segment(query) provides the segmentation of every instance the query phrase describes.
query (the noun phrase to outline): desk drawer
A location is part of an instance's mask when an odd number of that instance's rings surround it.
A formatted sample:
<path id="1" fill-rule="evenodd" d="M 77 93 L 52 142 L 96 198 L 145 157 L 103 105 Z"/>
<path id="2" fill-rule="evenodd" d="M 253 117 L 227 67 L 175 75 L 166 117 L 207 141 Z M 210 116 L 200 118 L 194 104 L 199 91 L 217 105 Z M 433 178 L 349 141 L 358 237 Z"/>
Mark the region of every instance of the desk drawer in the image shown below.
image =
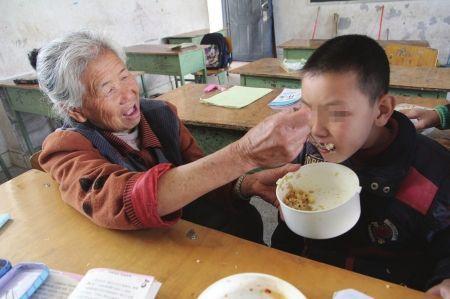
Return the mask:
<path id="1" fill-rule="evenodd" d="M 395 95 L 398 95 L 410 97 L 420 97 L 429 98 L 446 99 L 447 95 L 447 92 L 443 91 L 439 91 L 421 90 L 407 89 L 393 88 L 389 88 L 389 92 Z"/>
<path id="2" fill-rule="evenodd" d="M 273 88 L 300 88 L 301 84 L 300 80 L 293 79 L 277 78 L 258 77 L 254 76 L 249 76 L 241 75 L 241 85 L 246 86 L 252 87 Z"/>
<path id="3" fill-rule="evenodd" d="M 147 55 L 143 54 L 127 53 L 127 64 L 130 70 L 135 71 L 143 71 L 149 74 L 170 75 L 180 74 L 180 66 L 179 59 L 177 55 L 166 56 L 162 55 Z"/>
<path id="4" fill-rule="evenodd" d="M 25 89 L 9 87 L 8 86 L 7 91 L 11 107 L 15 111 L 32 113 L 41 115 L 49 117 L 54 117 L 52 110 L 52 104 L 48 98 L 40 91 L 36 89 Z"/>
<path id="5" fill-rule="evenodd" d="M 191 38 L 168 38 L 167 40 L 168 44 L 176 44 L 187 43 L 191 43 L 193 39 Z"/>
<path id="6" fill-rule="evenodd" d="M 311 56 L 314 51 L 313 49 L 283 49 L 283 58 L 290 59 L 303 59 L 301 58 L 307 59 Z"/>

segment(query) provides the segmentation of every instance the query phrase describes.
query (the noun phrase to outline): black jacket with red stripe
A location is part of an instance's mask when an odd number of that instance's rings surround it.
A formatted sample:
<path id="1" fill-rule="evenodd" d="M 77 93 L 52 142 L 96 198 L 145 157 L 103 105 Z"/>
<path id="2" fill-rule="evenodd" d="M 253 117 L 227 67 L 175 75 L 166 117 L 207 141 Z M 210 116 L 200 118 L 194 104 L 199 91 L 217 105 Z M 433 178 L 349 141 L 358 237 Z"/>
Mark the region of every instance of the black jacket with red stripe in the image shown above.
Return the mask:
<path id="1" fill-rule="evenodd" d="M 411 122 L 402 113 L 394 112 L 392 119 L 398 126 L 397 136 L 386 150 L 361 164 L 353 162 L 351 158 L 343 163 L 354 170 L 358 175 L 362 189 L 361 196 L 361 216 L 357 224 L 346 234 L 332 239 L 324 240 L 305 239 L 296 235 L 289 230 L 284 222 L 280 222 L 272 237 L 272 247 L 298 254 L 320 261 L 393 282 L 406 285 L 415 289 L 424 290 L 450 277 L 450 152 L 438 143 L 416 132 Z M 306 144 L 304 150 L 294 162 L 305 164 L 322 161 L 320 155 L 312 145 Z"/>

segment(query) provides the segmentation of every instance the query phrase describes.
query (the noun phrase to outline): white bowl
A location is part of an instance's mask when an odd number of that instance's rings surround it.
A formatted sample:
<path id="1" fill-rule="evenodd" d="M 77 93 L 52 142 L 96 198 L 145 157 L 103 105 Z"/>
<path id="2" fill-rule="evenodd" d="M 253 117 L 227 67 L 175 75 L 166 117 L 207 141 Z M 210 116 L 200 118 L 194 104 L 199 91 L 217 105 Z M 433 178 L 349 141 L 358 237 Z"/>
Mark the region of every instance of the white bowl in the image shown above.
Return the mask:
<path id="1" fill-rule="evenodd" d="M 198 299 L 239 299 L 277 299 L 281 298 L 286 299 L 306 299 L 306 297 L 296 288 L 287 282 L 274 276 L 260 273 L 242 273 L 223 278 L 214 283 L 201 293 Z"/>
<path id="2" fill-rule="evenodd" d="M 357 222 L 360 216 L 361 211 L 359 194 L 361 189 L 357 175 L 349 168 L 339 164 L 324 162 L 304 165 L 298 171 L 287 174 L 277 182 L 276 194 L 277 198 L 280 203 L 281 211 L 288 227 L 295 233 L 306 238 L 317 239 L 326 239 L 335 237 L 345 233 L 353 227 Z M 298 210 L 287 206 L 283 201 L 285 196 L 289 191 L 289 184 L 295 189 L 299 189 L 307 192 L 311 190 L 316 203 L 312 204 L 316 209 L 312 211 Z"/>

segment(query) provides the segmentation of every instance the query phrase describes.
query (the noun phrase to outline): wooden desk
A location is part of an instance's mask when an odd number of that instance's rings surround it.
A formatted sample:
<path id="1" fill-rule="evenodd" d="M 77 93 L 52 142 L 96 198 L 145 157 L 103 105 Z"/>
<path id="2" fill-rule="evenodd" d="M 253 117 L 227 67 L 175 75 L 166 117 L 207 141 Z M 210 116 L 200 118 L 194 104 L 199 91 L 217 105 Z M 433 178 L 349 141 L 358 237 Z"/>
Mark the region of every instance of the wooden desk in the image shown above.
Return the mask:
<path id="1" fill-rule="evenodd" d="M 25 126 L 21 113 L 25 112 L 39 115 L 51 118 L 56 118 L 56 116 L 52 110 L 52 104 L 46 95 L 42 92 L 37 84 L 16 84 L 13 82 L 14 78 L 8 80 L 0 81 L 0 88 L 4 88 L 8 104 L 13 112 L 19 128 L 23 137 L 29 154 L 31 154 L 41 147 L 34 147 Z M 36 73 L 31 73 L 27 75 L 17 76 L 17 78 L 22 78 L 27 77 L 32 78 L 36 78 Z M 140 76 L 142 85 L 144 88 L 142 76 L 145 73 L 141 72 L 131 72 L 136 76 Z M 143 87 L 144 94 L 146 93 Z"/>
<path id="2" fill-rule="evenodd" d="M 177 111 L 180 118 L 188 127 L 202 149 L 209 154 L 237 140 L 243 136 L 245 132 L 260 122 L 265 118 L 279 111 L 271 109 L 267 104 L 272 100 L 281 92 L 281 89 L 275 89 L 264 97 L 241 109 L 233 109 L 203 104 L 198 101 L 201 97 L 205 98 L 210 97 L 219 92 L 217 91 L 205 95 L 203 89 L 207 86 L 203 84 L 189 84 L 164 94 L 155 99 L 168 101 L 177 107 Z M 444 99 L 421 98 L 416 98 L 400 96 L 396 96 L 397 104 L 403 103 L 419 105 L 425 107 L 432 108 L 438 105 L 447 103 Z M 445 145 L 445 139 L 441 136 L 439 141 Z"/>
<path id="3" fill-rule="evenodd" d="M 302 75 L 300 71 L 290 72 L 286 72 L 281 66 L 281 60 L 274 58 L 264 58 L 249 63 L 237 68 L 231 69 L 229 73 L 240 74 L 240 84 L 243 86 L 257 87 L 272 88 L 300 88 Z"/>
<path id="4" fill-rule="evenodd" d="M 181 85 L 184 85 L 185 81 L 184 76 L 195 73 L 200 70 L 203 74 L 203 79 L 206 83 L 206 73 L 207 75 L 204 50 L 204 46 L 199 46 L 191 47 L 179 50 L 174 50 L 170 49 L 170 45 L 159 45 L 143 44 L 125 48 L 126 53 L 128 58 L 127 63 L 130 70 L 141 71 L 150 74 L 168 75 L 171 76 L 180 77 Z M 175 83 L 178 88 L 178 81 L 176 78 Z"/>
<path id="5" fill-rule="evenodd" d="M 431 68 L 417 67 L 391 66 L 390 92 L 405 96 L 435 98 L 446 98 L 446 94 L 450 91 L 450 68 Z M 280 65 L 280 60 L 273 58 L 264 58 L 231 70 L 230 73 L 240 74 L 240 84 L 244 86 L 276 88 L 300 88 L 301 84 L 302 75 L 301 71 L 293 72 L 286 72 Z"/>
<path id="6" fill-rule="evenodd" d="M 292 39 L 279 45 L 278 47 L 283 49 L 283 57 L 289 59 L 294 59 L 309 58 L 314 51 L 316 49 L 325 42 L 328 40 L 326 39 Z M 427 41 L 415 40 L 379 40 L 378 43 L 383 47 L 389 44 L 402 44 L 415 45 L 429 47 L 429 43 Z"/>
<path id="7" fill-rule="evenodd" d="M 423 293 L 390 283 L 340 269 L 276 250 L 190 223 L 183 220 L 169 229 L 152 229 L 137 231 L 118 231 L 101 228 L 63 202 L 60 197 L 57 184 L 45 173 L 35 170 L 31 170 L 0 186 L 0 213 L 9 212 L 13 219 L 0 230 L 1 241 L 0 256 L 9 260 L 14 264 L 26 261 L 42 262 L 53 269 L 83 274 L 91 268 L 101 267 L 112 268 L 132 272 L 152 275 L 163 284 L 157 298 L 196 298 L 204 289 L 217 280 L 226 276 L 243 272 L 261 272 L 277 276 L 289 282 L 298 288 L 309 298 L 331 298 L 334 291 L 349 288 L 360 290 L 375 298 L 425 298 Z M 190 229 L 194 229 L 198 236 L 196 240 L 187 239 L 186 234 Z"/>
<path id="8" fill-rule="evenodd" d="M 261 120 L 275 112 L 267 106 L 268 102 L 274 99 L 282 90 L 275 90 L 253 103 L 241 109 L 233 109 L 203 104 L 199 102 L 199 98 L 207 98 L 219 93 L 216 91 L 206 94 L 203 91 L 207 85 L 203 84 L 188 84 L 164 94 L 155 99 L 168 101 L 177 107 L 177 111 L 180 118 L 187 126 L 204 152 L 208 154 L 212 153 L 239 139 L 251 128 L 261 121 Z"/>
<path id="9" fill-rule="evenodd" d="M 172 44 L 189 43 L 200 44 L 201 41 L 204 35 L 215 32 L 220 33 L 224 36 L 228 35 L 227 34 L 227 30 L 226 29 L 222 29 L 218 31 L 212 31 L 209 29 L 200 29 L 202 30 L 198 30 L 184 33 L 172 36 L 166 37 L 167 42 L 168 44 Z"/>
<path id="10" fill-rule="evenodd" d="M 422 67 L 391 66 L 390 88 L 394 93 L 406 96 L 412 96 L 440 98 L 446 99 L 447 92 L 450 92 L 450 68 Z"/>

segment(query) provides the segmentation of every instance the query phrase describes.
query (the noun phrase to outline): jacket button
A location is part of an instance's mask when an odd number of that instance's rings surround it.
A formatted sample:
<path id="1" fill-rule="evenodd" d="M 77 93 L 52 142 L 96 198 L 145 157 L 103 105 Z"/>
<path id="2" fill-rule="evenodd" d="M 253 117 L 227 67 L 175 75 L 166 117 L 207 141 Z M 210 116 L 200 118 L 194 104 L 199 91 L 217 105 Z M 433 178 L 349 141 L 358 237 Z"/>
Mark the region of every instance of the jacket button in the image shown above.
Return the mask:
<path id="1" fill-rule="evenodd" d="M 372 190 L 377 190 L 379 187 L 378 183 L 374 182 L 372 182 L 370 186 Z"/>
<path id="2" fill-rule="evenodd" d="M 85 201 L 82 205 L 82 208 L 83 210 L 86 214 L 87 215 L 91 217 L 92 216 L 92 212 L 93 212 L 92 206 L 89 202 Z"/>
<path id="3" fill-rule="evenodd" d="M 94 184 L 94 188 L 95 190 L 99 190 L 99 189 L 103 188 L 103 187 L 105 183 L 108 178 L 109 175 L 103 175 L 99 177 L 95 180 Z"/>
<path id="4" fill-rule="evenodd" d="M 389 186 L 385 186 L 383 189 L 383 192 L 387 194 L 388 193 L 390 192 L 390 187 Z"/>
<path id="5" fill-rule="evenodd" d="M 87 193 L 90 189 L 93 183 L 93 181 L 91 179 L 87 178 L 80 178 L 79 181 L 79 183 L 83 191 Z"/>

